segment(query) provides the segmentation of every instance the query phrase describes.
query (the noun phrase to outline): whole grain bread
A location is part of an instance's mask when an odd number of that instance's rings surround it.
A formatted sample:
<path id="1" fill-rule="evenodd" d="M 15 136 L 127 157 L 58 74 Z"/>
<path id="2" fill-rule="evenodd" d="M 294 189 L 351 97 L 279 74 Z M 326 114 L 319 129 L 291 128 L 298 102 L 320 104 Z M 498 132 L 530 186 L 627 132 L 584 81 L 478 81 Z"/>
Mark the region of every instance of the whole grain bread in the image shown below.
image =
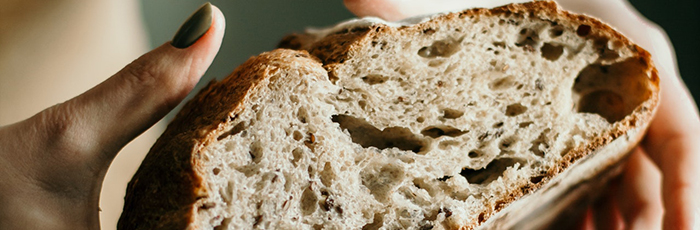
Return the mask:
<path id="1" fill-rule="evenodd" d="M 474 9 L 432 16 L 414 23 L 386 23 L 375 20 L 354 21 L 335 28 L 285 37 L 279 49 L 251 58 L 221 82 L 213 82 L 186 104 L 151 150 L 128 186 L 124 211 L 119 222 L 118 229 L 538 229 L 569 203 L 567 197 L 619 164 L 641 138 L 658 104 L 658 77 L 649 53 L 597 19 L 562 11 L 555 3 L 539 1 L 490 9 Z"/>

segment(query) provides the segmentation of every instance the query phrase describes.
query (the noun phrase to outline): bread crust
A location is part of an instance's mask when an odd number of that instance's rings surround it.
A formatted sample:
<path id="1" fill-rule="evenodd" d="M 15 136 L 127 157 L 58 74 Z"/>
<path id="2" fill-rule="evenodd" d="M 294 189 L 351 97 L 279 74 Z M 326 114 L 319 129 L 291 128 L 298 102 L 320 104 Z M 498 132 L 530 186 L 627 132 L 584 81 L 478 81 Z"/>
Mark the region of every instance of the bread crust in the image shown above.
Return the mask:
<path id="1" fill-rule="evenodd" d="M 228 129 L 227 124 L 242 111 L 245 100 L 277 71 L 297 70 L 322 72 L 332 79 L 337 68 L 356 54 L 360 46 L 367 44 L 379 33 L 415 33 L 430 29 L 443 21 L 448 21 L 456 18 L 502 16 L 514 14 L 530 17 L 536 17 L 558 23 L 566 23 L 570 26 L 587 25 L 590 29 L 584 36 L 593 40 L 613 38 L 620 41 L 634 53 L 634 60 L 638 61 L 649 78 L 651 94 L 633 113 L 615 124 L 614 129 L 597 137 L 590 144 L 575 148 L 568 153 L 560 164 L 546 172 L 540 181 L 534 181 L 508 192 L 508 196 L 502 199 L 495 199 L 490 207 L 484 207 L 480 220 L 459 228 L 473 230 L 527 194 L 540 193 L 552 186 L 554 177 L 619 138 L 627 138 L 620 145 L 623 150 L 593 174 L 601 173 L 619 163 L 630 149 L 641 139 L 655 112 L 659 101 L 659 77 L 648 52 L 634 44 L 620 33 L 596 19 L 563 11 L 552 1 L 537 1 L 523 4 L 513 4 L 492 9 L 473 9 L 438 16 L 429 21 L 412 26 L 395 28 L 380 24 L 341 31 L 319 39 L 306 35 L 293 35 L 284 39 L 280 47 L 298 49 L 302 51 L 279 49 L 251 58 L 221 82 L 212 82 L 185 105 L 151 149 L 128 186 L 123 213 L 118 224 L 118 229 L 198 229 L 192 225 L 197 208 L 197 200 L 207 196 L 202 170 L 201 160 L 203 147 L 215 140 Z M 633 135 L 628 135 L 629 130 L 634 130 Z"/>

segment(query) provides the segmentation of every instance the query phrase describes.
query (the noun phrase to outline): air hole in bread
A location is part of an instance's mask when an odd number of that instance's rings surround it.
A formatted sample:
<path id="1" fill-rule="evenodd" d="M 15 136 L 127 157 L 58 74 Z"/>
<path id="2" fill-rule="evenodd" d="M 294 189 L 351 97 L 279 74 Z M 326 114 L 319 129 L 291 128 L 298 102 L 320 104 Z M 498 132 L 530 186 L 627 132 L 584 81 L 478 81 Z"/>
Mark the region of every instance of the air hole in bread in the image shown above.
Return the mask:
<path id="1" fill-rule="evenodd" d="M 362 184 L 367 187 L 376 200 L 382 202 L 386 202 L 390 201 L 390 195 L 394 192 L 395 188 L 403 182 L 405 175 L 405 173 L 399 165 L 391 164 L 375 164 L 367 167 L 362 171 L 361 176 Z"/>
<path id="2" fill-rule="evenodd" d="M 483 156 L 483 152 L 479 150 L 473 150 L 468 153 L 468 157 L 473 158 L 477 158 Z"/>
<path id="3" fill-rule="evenodd" d="M 375 213 L 373 218 L 373 222 L 365 225 L 366 226 L 363 226 L 362 230 L 371 230 L 380 229 L 383 225 L 384 218 L 383 218 L 385 214 L 383 213 Z"/>
<path id="4" fill-rule="evenodd" d="M 225 203 L 229 204 L 231 201 L 233 197 L 234 190 L 233 185 L 234 187 L 233 182 L 229 181 L 228 181 L 226 186 L 223 187 L 219 189 L 219 193 Z"/>
<path id="5" fill-rule="evenodd" d="M 498 129 L 490 131 L 485 132 L 481 134 L 477 137 L 477 140 L 481 142 L 485 142 L 489 141 L 494 138 L 498 138 L 503 134 L 504 130 L 505 129 L 499 128 Z"/>
<path id="6" fill-rule="evenodd" d="M 646 73 L 641 71 L 642 67 L 646 64 L 644 59 L 629 59 L 609 65 L 605 65 L 598 63 L 589 65 L 581 71 L 575 81 L 573 88 L 574 93 L 573 96 L 574 101 L 578 101 L 576 108 L 577 112 L 597 114 L 605 118 L 608 122 L 613 123 L 621 120 L 626 116 L 630 114 L 647 98 L 650 93 L 650 89 L 646 78 Z"/>
<path id="7" fill-rule="evenodd" d="M 540 91 L 544 90 L 545 89 L 544 82 L 541 78 L 539 78 L 535 80 L 535 88 Z"/>
<path id="8" fill-rule="evenodd" d="M 334 71 L 329 71 L 328 74 L 328 79 L 332 84 L 336 84 L 339 79 L 339 78 Z"/>
<path id="9" fill-rule="evenodd" d="M 448 38 L 447 39 L 435 41 L 429 46 L 425 46 L 418 50 L 418 55 L 424 58 L 448 57 L 456 53 L 460 48 L 460 43 L 462 39 Z"/>
<path id="10" fill-rule="evenodd" d="M 622 119 L 626 116 L 624 109 L 625 105 L 622 96 L 610 90 L 597 90 L 587 94 L 583 96 L 579 102 L 578 107 L 578 112 L 591 113 L 599 114 L 611 123 L 613 123 Z"/>
<path id="11" fill-rule="evenodd" d="M 221 223 L 220 225 L 215 227 L 214 230 L 223 230 L 230 229 L 228 228 L 232 220 L 231 218 L 224 218 Z"/>
<path id="12" fill-rule="evenodd" d="M 522 122 L 517 125 L 521 128 L 525 128 L 535 123 L 531 121 L 526 121 L 528 122 Z"/>
<path id="13" fill-rule="evenodd" d="M 289 98 L 291 102 L 295 103 L 299 103 L 299 97 L 296 95 L 290 95 Z"/>
<path id="14" fill-rule="evenodd" d="M 510 148 L 517 142 L 517 138 L 515 137 L 507 137 L 509 138 L 505 138 L 500 141 L 499 147 L 502 152 L 509 152 Z"/>
<path id="15" fill-rule="evenodd" d="M 418 153 L 423 149 L 425 144 L 422 138 L 411 132 L 408 128 L 400 127 L 391 127 L 380 130 L 363 119 L 347 115 L 332 115 L 332 121 L 339 124 L 340 128 L 347 130 L 349 132 L 353 142 L 358 144 L 365 148 L 374 147 L 379 149 L 396 148 L 407 151 L 411 151 Z"/>
<path id="16" fill-rule="evenodd" d="M 500 42 L 494 42 L 492 43 L 494 47 L 499 48 L 506 48 L 506 43 L 502 41 L 498 41 Z"/>
<path id="17" fill-rule="evenodd" d="M 474 184 L 488 184 L 502 176 L 506 169 L 510 167 L 514 167 L 517 163 L 522 167 L 526 161 L 522 159 L 516 158 L 499 158 L 501 159 L 496 159 L 488 164 L 485 168 L 477 170 L 466 168 L 462 169 L 460 175 L 466 178 L 469 183 Z"/>
<path id="18" fill-rule="evenodd" d="M 483 212 L 479 214 L 477 219 L 478 223 L 483 223 L 485 221 L 486 213 L 483 213 Z"/>
<path id="19" fill-rule="evenodd" d="M 304 151 L 300 148 L 294 148 L 296 149 L 292 150 L 292 157 L 293 157 L 291 161 L 296 168 L 298 165 L 299 160 L 301 160 L 303 156 Z"/>
<path id="20" fill-rule="evenodd" d="M 361 78 L 366 83 L 371 85 L 380 84 L 386 82 L 389 78 L 385 76 L 377 74 L 371 74 Z"/>
<path id="21" fill-rule="evenodd" d="M 439 192 L 435 189 L 440 186 L 436 183 L 436 179 L 430 178 L 432 179 L 418 178 L 414 178 L 412 182 L 415 188 L 424 190 L 432 197 L 433 197 Z"/>
<path id="22" fill-rule="evenodd" d="M 322 184 L 323 184 L 328 187 L 330 187 L 335 179 L 337 177 L 336 176 L 333 170 L 330 162 L 326 162 L 323 169 L 320 173 L 321 174 L 320 177 Z"/>
<path id="23" fill-rule="evenodd" d="M 463 111 L 447 108 L 445 109 L 443 109 L 443 117 L 446 119 L 456 119 L 461 117 L 465 114 L 464 113 Z"/>
<path id="24" fill-rule="evenodd" d="M 300 207 L 303 215 L 308 216 L 312 214 L 316 211 L 317 207 L 318 198 L 314 191 L 310 188 L 312 187 L 310 186 L 306 188 L 302 194 L 300 203 Z"/>
<path id="25" fill-rule="evenodd" d="M 519 36 L 515 44 L 516 46 L 521 47 L 526 51 L 530 52 L 534 52 L 534 47 L 537 47 L 540 39 L 539 40 L 539 35 L 535 30 L 527 28 L 523 28 L 519 33 Z"/>
<path id="26" fill-rule="evenodd" d="M 446 150 L 450 148 L 450 147 L 457 146 L 461 143 L 457 141 L 446 140 L 448 141 L 443 141 L 438 144 L 438 148 L 442 150 Z"/>
<path id="27" fill-rule="evenodd" d="M 462 135 L 468 132 L 468 130 L 464 131 L 450 126 L 431 126 L 422 130 L 421 133 L 422 135 L 427 136 L 433 138 L 438 138 L 442 136 L 457 137 Z"/>
<path id="28" fill-rule="evenodd" d="M 534 176 L 536 177 L 531 177 L 530 180 L 531 183 L 536 184 L 540 183 L 543 180 L 544 176 Z"/>
<path id="29" fill-rule="evenodd" d="M 300 106 L 297 111 L 297 118 L 300 122 L 305 123 L 307 122 L 308 113 L 305 107 L 301 106 Z"/>
<path id="30" fill-rule="evenodd" d="M 315 170 L 316 171 L 314 166 L 312 165 L 308 165 L 307 170 L 307 171 L 309 175 L 309 177 L 310 177 L 315 174 Z"/>
<path id="31" fill-rule="evenodd" d="M 449 176 L 447 175 L 440 178 L 437 178 L 438 181 L 442 181 L 443 182 L 448 180 L 454 176 Z"/>
<path id="32" fill-rule="evenodd" d="M 550 43 L 544 43 L 540 49 L 542 57 L 548 60 L 552 61 L 556 61 L 562 55 L 564 50 L 563 46 Z"/>
<path id="33" fill-rule="evenodd" d="M 357 102 L 359 107 L 364 110 L 368 109 L 367 108 L 367 101 L 365 100 L 360 100 Z"/>
<path id="34" fill-rule="evenodd" d="M 576 31 L 577 35 L 584 37 L 590 34 L 591 30 L 591 27 L 588 25 L 579 25 Z"/>
<path id="35" fill-rule="evenodd" d="M 492 90 L 504 90 L 513 86 L 517 83 L 514 79 L 514 76 L 510 75 L 504 77 L 496 79 L 489 84 L 489 88 Z"/>
<path id="36" fill-rule="evenodd" d="M 292 190 L 293 184 L 293 178 L 289 173 L 285 172 L 283 173 L 285 181 L 284 186 L 284 191 L 289 192 L 293 191 Z M 289 199 L 290 201 L 292 198 L 292 196 L 290 196 Z"/>
<path id="37" fill-rule="evenodd" d="M 293 139 L 297 141 L 299 141 L 303 138 L 303 134 L 300 131 L 296 130 L 295 130 L 292 135 Z"/>
<path id="38" fill-rule="evenodd" d="M 532 141 L 532 145 L 529 150 L 535 155 L 539 157 L 544 157 L 545 153 L 549 149 L 550 145 L 548 144 L 548 140 L 547 136 L 551 130 L 551 129 L 548 128 L 543 131 L 540 134 L 536 139 Z"/>
<path id="39" fill-rule="evenodd" d="M 260 163 L 260 162 L 263 158 L 264 150 L 261 142 L 260 141 L 256 141 L 251 144 L 249 154 L 251 158 L 254 163 Z"/>
<path id="40" fill-rule="evenodd" d="M 515 103 L 515 104 L 508 105 L 506 108 L 505 115 L 511 117 L 517 116 L 522 114 L 526 112 L 528 108 L 519 103 Z"/>
<path id="41" fill-rule="evenodd" d="M 344 210 L 341 205 L 337 204 L 333 198 L 334 197 L 328 196 L 324 201 L 321 205 L 325 211 L 333 211 L 339 215 L 343 215 Z"/>
<path id="42" fill-rule="evenodd" d="M 560 36 L 563 35 L 564 32 L 564 28 L 562 26 L 558 25 L 556 26 L 551 27 L 550 32 L 550 36 L 551 38 L 555 38 Z"/>
<path id="43" fill-rule="evenodd" d="M 246 127 L 245 122 L 240 122 L 234 126 L 230 131 L 226 132 L 218 137 L 217 139 L 219 140 L 223 140 L 225 138 L 229 136 L 232 136 L 237 134 L 244 130 Z"/>
<path id="44" fill-rule="evenodd" d="M 418 224 L 419 228 L 417 229 L 422 230 L 430 230 L 434 229 L 434 223 L 432 221 L 428 220 L 423 220 Z"/>
<path id="45" fill-rule="evenodd" d="M 221 168 L 217 167 L 213 169 L 212 172 L 214 175 L 217 175 L 221 172 Z"/>
<path id="46" fill-rule="evenodd" d="M 596 50 L 597 48 L 599 55 L 599 59 L 602 60 L 607 60 L 607 61 L 616 59 L 620 56 L 618 52 L 609 48 L 608 43 L 610 42 L 606 39 L 598 39 L 596 40 L 595 40 L 593 45 Z"/>

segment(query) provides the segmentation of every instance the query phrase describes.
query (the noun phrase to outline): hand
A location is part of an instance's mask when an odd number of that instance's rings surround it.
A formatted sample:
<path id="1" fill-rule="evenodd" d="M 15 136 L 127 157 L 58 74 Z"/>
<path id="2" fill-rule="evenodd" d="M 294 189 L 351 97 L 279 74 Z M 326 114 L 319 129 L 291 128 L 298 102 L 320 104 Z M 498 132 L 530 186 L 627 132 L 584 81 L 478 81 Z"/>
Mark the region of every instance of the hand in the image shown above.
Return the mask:
<path id="1" fill-rule="evenodd" d="M 588 229 L 595 228 L 659 229 L 662 225 L 664 229 L 700 229 L 700 187 L 700 180 L 695 179 L 700 173 L 700 136 L 700 120 L 697 107 L 677 71 L 674 54 L 668 38 L 660 28 L 642 17 L 626 0 L 593 0 L 589 1 L 559 0 L 560 5 L 566 9 L 595 16 L 619 29 L 638 44 L 651 52 L 661 78 L 661 103 L 655 119 L 651 124 L 646 137 L 639 148 L 633 152 L 617 187 L 609 190 L 603 201 L 593 207 L 588 213 L 584 227 Z M 513 1 L 442 0 L 438 5 L 434 1 L 420 0 L 344 0 L 346 6 L 357 15 L 364 16 L 376 16 L 389 20 L 396 20 L 418 15 L 471 7 L 491 7 L 508 3 Z"/>
<path id="2" fill-rule="evenodd" d="M 194 17 L 183 25 L 172 43 L 167 43 L 142 56 L 110 78 L 81 95 L 65 102 L 49 108 L 26 120 L 0 128 L 0 184 L 0 229 L 99 229 L 98 206 L 100 190 L 107 168 L 119 150 L 126 144 L 160 119 L 180 102 L 192 89 L 211 63 L 219 49 L 224 33 L 225 23 L 223 15 L 218 8 L 206 5 L 198 13 L 201 17 Z"/>

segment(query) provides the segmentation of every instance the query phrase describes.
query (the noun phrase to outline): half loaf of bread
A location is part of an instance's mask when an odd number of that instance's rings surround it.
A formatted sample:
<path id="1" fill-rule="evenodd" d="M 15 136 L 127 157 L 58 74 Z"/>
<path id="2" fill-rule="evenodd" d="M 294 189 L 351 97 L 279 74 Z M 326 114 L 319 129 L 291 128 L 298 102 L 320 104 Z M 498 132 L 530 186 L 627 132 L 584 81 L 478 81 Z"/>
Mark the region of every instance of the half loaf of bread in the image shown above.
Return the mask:
<path id="1" fill-rule="evenodd" d="M 554 3 L 540 1 L 488 9 L 473 9 L 396 23 L 367 19 L 350 21 L 335 28 L 287 37 L 279 49 L 251 58 L 224 80 L 211 83 L 184 107 L 148 154 L 129 185 L 119 229 L 478 229 L 539 228 L 532 216 L 541 216 L 575 187 L 621 161 L 629 150 L 640 140 L 658 104 L 658 77 L 648 52 L 596 19 L 563 11 Z"/>

